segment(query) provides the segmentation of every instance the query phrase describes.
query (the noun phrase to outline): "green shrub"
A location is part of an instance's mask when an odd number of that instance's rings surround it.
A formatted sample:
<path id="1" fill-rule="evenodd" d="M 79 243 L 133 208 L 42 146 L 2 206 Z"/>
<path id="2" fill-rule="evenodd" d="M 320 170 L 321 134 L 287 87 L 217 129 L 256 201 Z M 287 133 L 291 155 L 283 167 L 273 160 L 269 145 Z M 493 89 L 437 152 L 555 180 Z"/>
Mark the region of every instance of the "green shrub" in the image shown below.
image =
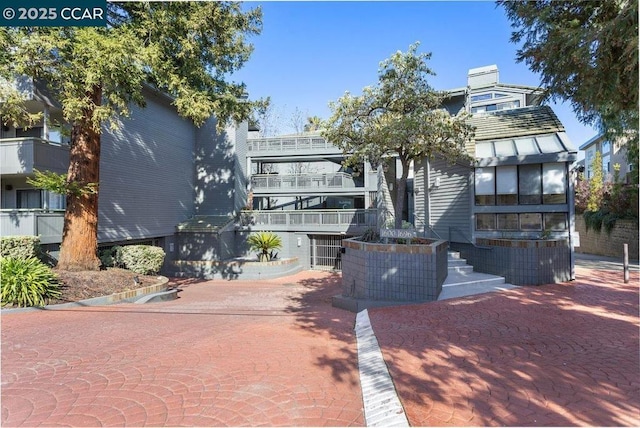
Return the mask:
<path id="1" fill-rule="evenodd" d="M 16 258 L 21 259 L 26 259 L 40 256 L 40 238 L 37 236 L 5 236 L 0 238 L 0 257 Z"/>
<path id="2" fill-rule="evenodd" d="M 279 235 L 278 235 L 273 232 L 257 232 L 252 234 L 247 238 L 247 242 L 249 245 L 251 250 L 259 251 L 259 257 L 260 261 L 268 261 L 274 258 L 272 249 L 273 250 L 282 248 L 282 240 Z"/>
<path id="3" fill-rule="evenodd" d="M 47 266 L 34 257 L 24 259 L 8 257 L 0 257 L 1 295 L 1 306 L 14 305 L 21 307 L 34 306 L 44 306 L 49 298 L 59 297 L 61 293 L 59 289 L 60 284 L 55 273 Z"/>
<path id="4" fill-rule="evenodd" d="M 158 273 L 162 267 L 165 257 L 165 253 L 162 248 L 148 245 L 129 245 L 120 248 L 122 262 L 125 268 L 134 272 L 145 275 Z M 119 258 L 117 255 L 115 259 Z"/>
<path id="5" fill-rule="evenodd" d="M 123 267 L 124 265 L 122 258 L 122 246 L 114 246 L 112 247 L 103 249 L 98 251 L 98 256 L 100 260 L 103 267 Z"/>

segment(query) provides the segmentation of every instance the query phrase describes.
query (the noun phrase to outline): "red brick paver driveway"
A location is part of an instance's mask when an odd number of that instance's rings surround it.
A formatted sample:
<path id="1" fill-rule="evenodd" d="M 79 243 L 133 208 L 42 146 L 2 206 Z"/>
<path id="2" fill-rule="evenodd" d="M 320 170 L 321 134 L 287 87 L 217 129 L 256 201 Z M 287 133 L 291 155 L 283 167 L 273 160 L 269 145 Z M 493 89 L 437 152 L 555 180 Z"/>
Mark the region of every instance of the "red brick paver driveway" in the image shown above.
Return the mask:
<path id="1" fill-rule="evenodd" d="M 566 284 L 522 288 L 414 306 L 369 310 L 371 322 L 411 425 L 418 426 L 450 425 L 501 426 L 640 426 L 640 365 L 638 272 L 632 272 L 632 281 L 628 284 L 622 283 L 622 273 L 577 269 L 577 281 Z"/>
<path id="2" fill-rule="evenodd" d="M 364 425 L 353 328 L 354 314 L 330 307 L 330 296 L 338 293 L 339 276 L 312 271 L 272 282 L 214 281 L 187 284 L 176 301 L 143 305 L 125 304 L 113 306 L 7 314 L 2 314 L 2 426 L 149 426 L 241 426 L 275 425 L 302 426 L 333 426 Z"/>

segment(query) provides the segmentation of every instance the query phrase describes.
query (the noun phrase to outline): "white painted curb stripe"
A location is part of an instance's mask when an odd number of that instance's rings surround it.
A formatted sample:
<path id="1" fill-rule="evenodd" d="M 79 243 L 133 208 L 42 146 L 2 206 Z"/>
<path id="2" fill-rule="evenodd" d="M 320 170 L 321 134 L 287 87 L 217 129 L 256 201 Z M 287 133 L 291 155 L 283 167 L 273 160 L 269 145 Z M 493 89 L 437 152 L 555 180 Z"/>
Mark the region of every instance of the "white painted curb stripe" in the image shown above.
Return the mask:
<path id="1" fill-rule="evenodd" d="M 409 426 L 407 418 L 388 371 L 376 338 L 371 326 L 367 310 L 365 309 L 357 314 L 355 327 L 357 342 L 359 372 L 363 399 L 365 420 L 366 426 L 405 427 Z"/>

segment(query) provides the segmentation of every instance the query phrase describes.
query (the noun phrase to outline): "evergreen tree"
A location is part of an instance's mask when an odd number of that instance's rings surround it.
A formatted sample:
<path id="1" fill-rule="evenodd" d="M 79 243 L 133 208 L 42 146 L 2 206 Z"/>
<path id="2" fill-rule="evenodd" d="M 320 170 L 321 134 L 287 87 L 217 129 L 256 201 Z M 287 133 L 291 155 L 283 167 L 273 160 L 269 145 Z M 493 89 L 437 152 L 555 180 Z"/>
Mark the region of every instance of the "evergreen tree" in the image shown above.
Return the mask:
<path id="1" fill-rule="evenodd" d="M 569 101 L 578 117 L 584 123 L 599 126 L 611 142 L 621 135 L 627 146 L 627 155 L 630 163 L 637 165 L 638 153 L 638 127 L 639 123 L 638 72 L 638 0 L 600 0 L 558 1 L 554 0 L 520 1 L 500 0 L 496 3 L 503 7 L 515 30 L 512 34 L 512 43 L 523 43 L 517 52 L 517 61 L 526 63 L 532 71 L 541 74 L 541 83 L 550 98 Z M 637 167 L 634 173 L 637 183 Z"/>
<path id="2" fill-rule="evenodd" d="M 105 122 L 117 127 L 117 117 L 129 115 L 131 104 L 144 106 L 143 85 L 150 85 L 172 96 L 178 113 L 199 125 L 215 114 L 221 130 L 228 121 L 246 119 L 257 104 L 245 100 L 245 85 L 228 81 L 229 74 L 242 67 L 253 49 L 245 37 L 261 32 L 261 10 L 255 9 L 243 12 L 240 4 L 235 2 L 126 2 L 122 3 L 108 3 L 108 24 L 105 28 L 89 27 L 25 27 L 0 29 L 0 81 L 13 81 L 21 76 L 27 76 L 47 83 L 63 107 L 64 117 L 71 125 L 70 167 L 65 178 L 67 202 L 59 264 L 60 269 L 75 270 L 98 270 L 97 243 L 100 137 Z M 15 124 L 31 119 L 20 106 L 21 98 L 7 84 L 2 87 L 2 124 Z"/>
<path id="3" fill-rule="evenodd" d="M 395 212 L 395 228 L 401 228 L 403 208 L 410 162 L 440 155 L 453 162 L 459 159 L 469 159 L 464 145 L 474 132 L 466 122 L 466 116 L 452 116 L 441 107 L 446 94 L 435 90 L 429 84 L 427 78 L 436 74 L 425 64 L 432 54 L 416 54 L 419 43 L 414 43 L 406 53 L 398 51 L 380 64 L 377 85 L 363 88 L 361 96 L 353 96 L 348 92 L 335 102 L 330 103 L 332 115 L 325 125 L 322 136 L 342 149 L 347 157 L 345 163 L 356 167 L 366 160 L 376 165 L 397 157 L 402 165 L 402 173 L 396 188 Z"/>

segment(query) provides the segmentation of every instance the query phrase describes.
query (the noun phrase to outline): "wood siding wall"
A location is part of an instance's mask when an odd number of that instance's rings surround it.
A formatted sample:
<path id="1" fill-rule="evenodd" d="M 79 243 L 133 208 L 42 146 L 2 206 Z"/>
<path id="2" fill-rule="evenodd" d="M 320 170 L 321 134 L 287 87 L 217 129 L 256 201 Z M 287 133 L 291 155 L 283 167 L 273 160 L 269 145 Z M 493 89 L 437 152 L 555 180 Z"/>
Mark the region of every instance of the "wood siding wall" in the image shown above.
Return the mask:
<path id="1" fill-rule="evenodd" d="M 240 130 L 230 126 L 222 135 L 216 132 L 216 119 L 210 119 L 196 133 L 195 182 L 195 207 L 197 215 L 232 215 L 245 205 L 246 197 L 246 145 L 247 123 L 240 124 Z"/>
<path id="2" fill-rule="evenodd" d="M 194 211 L 194 174 L 193 169 L 195 129 L 190 121 L 180 118 L 173 107 L 165 100 L 149 94 L 146 108 L 133 108 L 131 118 L 123 120 L 119 129 L 114 131 L 105 129 L 102 136 L 99 206 L 99 242 L 105 242 L 165 236 L 174 234 L 176 224 L 192 216 Z"/>
<path id="3" fill-rule="evenodd" d="M 441 239 L 450 240 L 454 242 L 468 242 L 471 238 L 471 214 L 469 176 L 470 171 L 468 167 L 457 165 L 450 165 L 443 160 L 437 159 L 430 162 L 430 173 L 428 179 L 425 169 L 426 162 L 422 163 L 416 171 L 415 181 L 416 189 L 419 189 L 416 195 L 416 226 L 421 227 L 427 223 L 429 216 L 432 228 Z M 455 232 L 449 237 L 450 228 L 456 228 Z M 438 178 L 440 182 L 436 189 L 433 185 Z M 427 204 L 427 197 L 430 197 L 430 209 Z M 419 218 L 422 223 L 417 223 Z"/>

